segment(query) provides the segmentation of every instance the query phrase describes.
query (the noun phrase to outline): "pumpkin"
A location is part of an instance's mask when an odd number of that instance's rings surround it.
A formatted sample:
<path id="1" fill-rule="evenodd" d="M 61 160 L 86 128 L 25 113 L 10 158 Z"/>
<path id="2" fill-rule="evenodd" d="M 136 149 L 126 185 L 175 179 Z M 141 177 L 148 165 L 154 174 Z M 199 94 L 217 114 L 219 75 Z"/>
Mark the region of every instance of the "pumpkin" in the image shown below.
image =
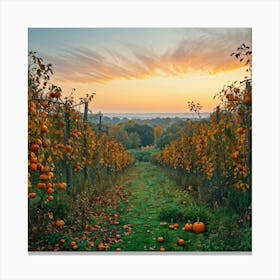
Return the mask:
<path id="1" fill-rule="evenodd" d="M 118 247 L 117 246 L 116 251 L 121 251 L 121 249 L 122 248 Z"/>
<path id="2" fill-rule="evenodd" d="M 31 151 L 38 151 L 39 147 L 39 145 L 37 144 L 32 144 L 30 147 Z"/>
<path id="3" fill-rule="evenodd" d="M 194 223 L 192 228 L 193 232 L 197 233 L 201 233 L 205 232 L 206 228 L 205 224 L 202 222 L 201 223 L 198 216 L 197 220 L 198 221 Z"/>
<path id="4" fill-rule="evenodd" d="M 42 145 L 42 140 L 38 138 L 36 140 L 36 144 L 40 145 L 38 146 Z"/>
<path id="5" fill-rule="evenodd" d="M 37 164 L 35 163 L 31 163 L 30 165 L 30 169 L 34 171 L 38 170 L 37 169 Z"/>
<path id="6" fill-rule="evenodd" d="M 59 144 L 58 143 L 56 147 L 59 149 L 65 148 L 64 147 L 64 145 L 60 143 Z"/>
<path id="7" fill-rule="evenodd" d="M 46 133 L 48 131 L 48 127 L 46 125 L 42 125 L 41 128 L 41 133 Z"/>
<path id="8" fill-rule="evenodd" d="M 50 178 L 45 174 L 41 174 L 40 176 L 40 180 L 45 181 L 46 181 Z"/>
<path id="9" fill-rule="evenodd" d="M 71 241 L 70 245 L 72 246 L 72 247 L 76 245 L 76 242 L 75 241 Z"/>
<path id="10" fill-rule="evenodd" d="M 164 238 L 162 237 L 158 237 L 157 240 L 158 242 L 162 243 L 164 240 Z"/>
<path id="11" fill-rule="evenodd" d="M 65 224 L 66 223 L 62 220 L 57 220 L 56 222 L 56 226 L 59 227 L 63 227 Z"/>
<path id="12" fill-rule="evenodd" d="M 121 235 L 120 234 L 116 234 L 116 239 L 121 239 Z"/>
<path id="13" fill-rule="evenodd" d="M 46 188 L 46 184 L 44 183 L 38 183 L 38 185 L 37 185 L 39 189 L 42 189 Z"/>
<path id="14" fill-rule="evenodd" d="M 159 249 L 161 252 L 165 251 L 165 249 L 162 245 Z"/>
<path id="15" fill-rule="evenodd" d="M 35 198 L 36 197 L 36 193 L 29 193 L 28 196 L 30 198 Z"/>
<path id="16" fill-rule="evenodd" d="M 98 250 L 100 251 L 104 251 L 105 247 L 103 243 L 99 243 L 97 247 Z"/>
<path id="17" fill-rule="evenodd" d="M 177 243 L 179 246 L 183 246 L 185 243 L 184 239 L 178 239 Z"/>
<path id="18" fill-rule="evenodd" d="M 76 251 L 77 249 L 78 251 L 78 247 L 79 246 L 76 245 L 72 246 L 72 250 Z"/>
<path id="19" fill-rule="evenodd" d="M 71 152 L 72 150 L 72 146 L 68 145 L 65 146 L 66 151 Z"/>
<path id="20" fill-rule="evenodd" d="M 47 190 L 48 195 L 49 194 L 53 194 L 54 193 L 54 189 L 51 187 L 50 186 Z"/>
<path id="21" fill-rule="evenodd" d="M 190 221 L 189 219 L 188 221 L 185 225 L 184 230 L 187 231 L 191 231 L 193 226 Z"/>

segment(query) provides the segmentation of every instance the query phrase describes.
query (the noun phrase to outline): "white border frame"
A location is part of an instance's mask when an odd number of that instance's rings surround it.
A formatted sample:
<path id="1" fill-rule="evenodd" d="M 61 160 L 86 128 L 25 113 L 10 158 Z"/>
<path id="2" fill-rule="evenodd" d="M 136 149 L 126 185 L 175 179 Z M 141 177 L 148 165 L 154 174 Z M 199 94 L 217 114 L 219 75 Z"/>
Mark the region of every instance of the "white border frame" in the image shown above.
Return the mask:
<path id="1" fill-rule="evenodd" d="M 1 102 L 1 171 L 0 178 L 1 182 L 0 209 L 1 219 L 0 254 L 0 279 L 123 279 L 232 279 L 280 279 L 279 259 L 279 169 L 279 48 L 279 4 L 278 0 L 210 1 L 100 1 L 5 1 L 1 1 Z M 85 255 L 27 255 L 27 205 L 26 192 L 27 108 L 26 90 L 27 86 L 27 27 L 129 27 L 253 27 L 253 251 L 252 255 L 150 255 L 121 255 L 117 256 Z"/>

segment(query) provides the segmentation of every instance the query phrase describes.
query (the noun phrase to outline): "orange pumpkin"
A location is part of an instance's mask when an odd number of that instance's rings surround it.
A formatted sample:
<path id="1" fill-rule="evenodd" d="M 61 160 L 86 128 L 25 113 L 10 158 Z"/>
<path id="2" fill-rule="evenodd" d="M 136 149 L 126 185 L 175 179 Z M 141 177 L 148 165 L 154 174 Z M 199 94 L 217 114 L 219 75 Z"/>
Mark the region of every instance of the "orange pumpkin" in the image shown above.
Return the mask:
<path id="1" fill-rule="evenodd" d="M 121 235 L 120 234 L 116 234 L 116 239 L 121 239 Z"/>
<path id="2" fill-rule="evenodd" d="M 38 185 L 38 188 L 42 189 L 46 188 L 46 184 L 44 183 L 38 183 L 37 187 Z"/>
<path id="3" fill-rule="evenodd" d="M 188 221 L 185 225 L 184 230 L 187 231 L 191 231 L 193 226 L 189 220 Z"/>
<path id="4" fill-rule="evenodd" d="M 98 244 L 97 249 L 100 251 L 104 251 L 105 249 L 105 247 L 103 243 L 102 242 Z"/>
<path id="5" fill-rule="evenodd" d="M 40 145 L 38 146 L 42 145 L 42 140 L 38 138 L 36 140 L 36 144 Z"/>
<path id="6" fill-rule="evenodd" d="M 41 174 L 40 176 L 40 180 L 45 181 L 46 181 L 50 178 L 45 174 Z"/>
<path id="7" fill-rule="evenodd" d="M 47 199 L 50 201 L 53 201 L 54 199 L 54 198 L 51 194 L 50 197 L 49 195 Z"/>
<path id="8" fill-rule="evenodd" d="M 36 197 L 36 193 L 29 193 L 28 196 L 30 198 L 35 198 Z"/>
<path id="9" fill-rule="evenodd" d="M 206 228 L 205 224 L 202 222 L 201 223 L 198 216 L 197 220 L 198 221 L 194 223 L 192 228 L 193 232 L 197 233 L 201 233 L 205 232 Z"/>
<path id="10" fill-rule="evenodd" d="M 163 237 L 159 237 L 158 236 L 157 241 L 161 243 L 164 242 L 164 238 Z"/>
<path id="11" fill-rule="evenodd" d="M 30 147 L 31 151 L 38 151 L 39 149 L 39 145 L 37 144 L 32 144 Z"/>
<path id="12" fill-rule="evenodd" d="M 49 194 L 53 194 L 54 193 L 54 189 L 51 187 L 50 186 L 47 190 L 48 195 Z"/>
<path id="13" fill-rule="evenodd" d="M 30 169 L 34 171 L 38 170 L 37 169 L 37 164 L 35 163 L 31 163 L 30 165 Z"/>
<path id="14" fill-rule="evenodd" d="M 166 250 L 165 249 L 162 245 L 159 250 L 162 252 Z"/>
<path id="15" fill-rule="evenodd" d="M 184 239 L 178 239 L 177 243 L 179 246 L 183 246 L 185 243 Z"/>
<path id="16" fill-rule="evenodd" d="M 77 249 L 78 251 L 78 247 L 79 246 L 76 245 L 72 246 L 72 250 L 76 251 Z"/>
<path id="17" fill-rule="evenodd" d="M 46 125 L 42 125 L 41 128 L 41 133 L 46 133 L 48 131 L 48 127 Z"/>
<path id="18" fill-rule="evenodd" d="M 59 227 L 63 227 L 65 224 L 66 223 L 62 220 L 57 220 L 56 222 L 56 226 Z"/>
<path id="19" fill-rule="evenodd" d="M 72 150 L 72 146 L 68 145 L 65 146 L 66 151 L 71 152 Z"/>

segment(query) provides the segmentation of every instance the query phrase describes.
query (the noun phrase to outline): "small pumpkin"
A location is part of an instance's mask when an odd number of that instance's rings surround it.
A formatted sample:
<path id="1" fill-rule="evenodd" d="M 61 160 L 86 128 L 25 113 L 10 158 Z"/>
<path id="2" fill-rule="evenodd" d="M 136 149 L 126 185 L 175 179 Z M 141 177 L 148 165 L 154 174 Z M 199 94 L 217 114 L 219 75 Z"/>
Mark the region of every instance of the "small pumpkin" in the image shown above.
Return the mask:
<path id="1" fill-rule="evenodd" d="M 35 198 L 36 197 L 36 193 L 29 193 L 28 196 L 30 198 Z"/>
<path id="2" fill-rule="evenodd" d="M 66 223 L 62 220 L 57 220 L 56 222 L 56 226 L 59 227 L 63 227 L 65 224 Z"/>
<path id="3" fill-rule="evenodd" d="M 185 225 L 184 230 L 187 231 L 191 231 L 193 226 L 190 221 L 189 219 L 188 221 Z"/>
<path id="4" fill-rule="evenodd" d="M 97 247 L 98 250 L 100 251 L 104 251 L 105 249 L 105 247 L 103 243 L 99 243 Z"/>
<path id="5" fill-rule="evenodd" d="M 159 237 L 158 236 L 157 241 L 160 243 L 164 242 L 164 238 L 163 237 Z"/>
<path id="6" fill-rule="evenodd" d="M 194 223 L 192 228 L 193 232 L 197 233 L 201 233 L 205 232 L 206 228 L 205 224 L 199 220 L 199 216 L 197 219 L 197 222 Z"/>
<path id="7" fill-rule="evenodd" d="M 178 239 L 177 243 L 179 246 L 183 246 L 185 243 L 184 239 Z"/>

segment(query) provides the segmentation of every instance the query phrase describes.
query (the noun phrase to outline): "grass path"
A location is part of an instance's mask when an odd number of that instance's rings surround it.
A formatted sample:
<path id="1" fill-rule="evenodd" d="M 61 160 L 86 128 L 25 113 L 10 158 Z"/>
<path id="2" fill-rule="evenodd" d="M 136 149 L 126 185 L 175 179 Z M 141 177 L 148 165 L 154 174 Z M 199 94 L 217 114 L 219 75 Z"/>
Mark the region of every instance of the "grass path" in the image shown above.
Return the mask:
<path id="1" fill-rule="evenodd" d="M 160 219 L 161 212 L 165 210 L 167 205 L 181 205 L 185 198 L 183 192 L 176 187 L 176 183 L 163 172 L 161 168 L 150 163 L 145 163 L 141 162 L 136 164 L 126 175 L 123 179 L 125 187 L 129 189 L 132 194 L 129 199 L 127 206 L 120 214 L 121 227 L 128 225 L 128 229 L 122 229 L 122 238 L 120 242 L 115 245 L 125 251 L 159 251 L 160 247 L 164 247 L 165 251 L 183 251 L 194 248 L 188 244 L 193 243 L 194 235 L 193 233 L 183 231 L 182 228 L 185 222 L 182 222 L 177 230 L 172 230 L 168 228 L 171 221 L 164 221 Z M 182 237 L 186 243 L 184 246 L 177 246 L 177 240 Z M 163 237 L 165 242 L 159 243 L 157 240 L 158 237 Z M 200 239 L 201 237 L 196 236 L 195 239 Z M 196 245 L 196 250 L 200 249 Z"/>

